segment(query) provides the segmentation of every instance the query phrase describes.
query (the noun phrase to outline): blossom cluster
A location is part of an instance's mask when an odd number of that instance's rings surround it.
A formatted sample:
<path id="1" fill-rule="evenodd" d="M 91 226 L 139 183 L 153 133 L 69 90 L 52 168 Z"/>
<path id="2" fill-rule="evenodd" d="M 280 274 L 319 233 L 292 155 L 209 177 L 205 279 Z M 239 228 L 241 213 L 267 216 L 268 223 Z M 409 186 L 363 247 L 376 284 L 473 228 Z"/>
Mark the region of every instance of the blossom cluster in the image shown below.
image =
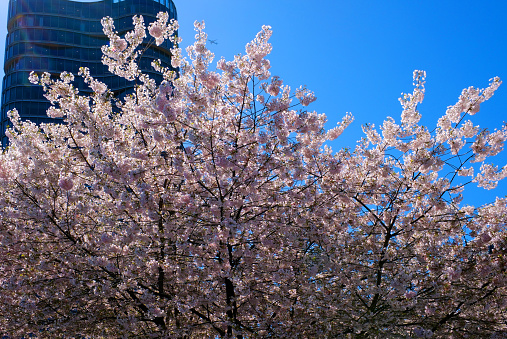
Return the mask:
<path id="1" fill-rule="evenodd" d="M 115 33 L 112 19 L 105 18 L 102 25 L 111 43 L 103 47 L 103 61 L 115 75 L 137 82 L 134 93 L 118 99 L 84 67 L 79 74 L 94 93 L 84 96 L 73 86 L 74 76 L 64 72 L 58 80 L 47 74 L 32 74 L 31 81 L 42 85 L 51 104 L 48 115 L 65 119 L 63 124 L 36 124 L 21 120 L 16 110 L 11 112 L 10 146 L 0 155 L 0 305 L 11 305 L 0 312 L 0 334 L 12 337 L 39 335 L 43 337 L 272 338 L 504 337 L 507 332 L 507 236 L 507 199 L 501 198 L 480 208 L 462 204 L 462 192 L 473 182 L 490 189 L 507 174 L 488 160 L 500 152 L 507 137 L 507 128 L 489 133 L 468 120 L 502 83 L 495 77 L 486 89 L 464 89 L 457 104 L 448 108 L 434 130 L 419 124 L 421 114 L 418 109 L 424 98 L 425 72 L 414 71 L 414 92 L 402 96 L 401 122 L 388 117 L 378 130 L 374 125 L 364 125 L 365 138 L 352 149 L 333 151 L 326 143 L 339 137 L 354 119 L 348 112 L 337 126 L 326 130 L 326 115 L 306 109 L 317 97 L 303 86 L 294 91 L 270 71 L 271 28 L 265 25 L 250 44 L 230 61 L 221 58 L 214 68 L 214 55 L 206 46 L 204 23 L 195 22 L 196 40 L 183 55 L 176 32 L 178 23 L 161 14 L 147 29 L 141 16 L 134 18 L 134 30 L 122 37 Z M 143 42 L 149 37 L 158 45 L 168 38 L 172 43 L 172 65 L 178 72 L 154 62 L 153 67 L 164 75 L 161 84 L 141 73 L 137 65 Z"/>

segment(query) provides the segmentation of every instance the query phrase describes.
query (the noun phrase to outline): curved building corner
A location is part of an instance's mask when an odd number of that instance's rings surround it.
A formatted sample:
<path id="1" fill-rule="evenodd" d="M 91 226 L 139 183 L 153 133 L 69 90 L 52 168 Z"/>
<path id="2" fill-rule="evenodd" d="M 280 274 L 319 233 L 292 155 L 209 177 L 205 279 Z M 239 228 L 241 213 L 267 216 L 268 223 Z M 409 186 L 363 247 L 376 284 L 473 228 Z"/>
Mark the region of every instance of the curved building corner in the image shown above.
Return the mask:
<path id="1" fill-rule="evenodd" d="M 143 15 L 146 24 L 155 21 L 158 12 L 168 12 L 171 19 L 177 19 L 176 9 L 172 0 L 101 0 L 93 2 L 82 2 L 66 0 L 9 0 L 8 9 L 8 32 L 6 40 L 3 86 L 1 102 L 0 135 L 2 146 L 6 146 L 8 141 L 5 132 L 10 122 L 6 113 L 16 107 L 22 119 L 28 119 L 36 123 L 55 121 L 45 115 L 50 103 L 44 98 L 41 86 L 30 84 L 28 77 L 31 71 L 39 73 L 48 72 L 56 76 L 65 71 L 77 74 L 80 67 L 88 67 L 92 76 L 108 85 L 111 90 L 120 96 L 133 90 L 135 84 L 113 75 L 101 62 L 101 46 L 106 45 L 109 41 L 102 31 L 101 19 L 107 15 L 115 20 L 115 29 L 121 35 L 133 29 L 132 19 L 133 15 Z M 159 82 L 163 77 L 151 67 L 152 60 L 161 59 L 163 66 L 170 66 L 170 53 L 171 43 L 167 41 L 158 47 L 150 43 L 140 59 L 140 69 Z M 76 77 L 75 86 L 85 93 L 90 91 L 80 78 Z"/>

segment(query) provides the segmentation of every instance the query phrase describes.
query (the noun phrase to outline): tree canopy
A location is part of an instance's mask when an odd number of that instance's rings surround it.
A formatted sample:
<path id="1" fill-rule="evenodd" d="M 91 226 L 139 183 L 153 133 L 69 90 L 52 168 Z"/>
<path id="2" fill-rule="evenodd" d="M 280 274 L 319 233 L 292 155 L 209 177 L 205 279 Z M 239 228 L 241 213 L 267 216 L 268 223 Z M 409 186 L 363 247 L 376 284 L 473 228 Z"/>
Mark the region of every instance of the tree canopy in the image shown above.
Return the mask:
<path id="1" fill-rule="evenodd" d="M 60 79 L 32 73 L 31 80 L 42 85 L 52 105 L 47 115 L 63 118 L 64 124 L 40 124 L 20 120 L 16 111 L 11 112 L 10 144 L 0 156 L 0 305 L 0 333 L 14 338 L 31 334 L 40 337 L 273 338 L 306 338 L 507 337 L 507 199 L 501 198 L 478 208 L 462 203 L 462 192 L 472 183 L 490 189 L 507 175 L 507 167 L 497 168 L 488 159 L 502 151 L 507 135 L 507 126 L 491 132 L 479 128 L 470 119 L 502 83 L 495 77 L 486 89 L 467 88 L 431 129 L 419 124 L 418 104 L 424 99 L 425 72 L 414 71 L 414 92 L 402 96 L 400 122 L 388 117 L 378 129 L 373 125 L 363 126 L 365 137 L 353 148 L 333 152 L 326 143 L 338 137 L 354 118 L 348 113 L 335 128 L 325 130 L 326 115 L 307 110 L 316 97 L 303 86 L 293 91 L 279 77 L 271 75 L 269 61 L 271 28 L 267 26 L 231 61 L 220 59 L 214 68 L 203 23 L 195 22 L 196 40 L 184 58 L 176 35 L 177 23 L 163 14 L 146 29 L 141 16 L 134 19 L 135 30 L 122 37 L 116 35 L 111 18 L 103 19 L 104 31 L 111 43 L 103 48 L 103 61 L 115 75 L 137 81 L 135 92 L 120 100 L 84 68 L 79 73 L 94 92 L 84 96 L 72 85 L 74 75 L 62 72 Z M 171 68 L 154 61 L 153 67 L 165 76 L 160 85 L 139 71 L 136 62 L 147 30 L 156 45 L 169 38 L 173 43 Z"/>

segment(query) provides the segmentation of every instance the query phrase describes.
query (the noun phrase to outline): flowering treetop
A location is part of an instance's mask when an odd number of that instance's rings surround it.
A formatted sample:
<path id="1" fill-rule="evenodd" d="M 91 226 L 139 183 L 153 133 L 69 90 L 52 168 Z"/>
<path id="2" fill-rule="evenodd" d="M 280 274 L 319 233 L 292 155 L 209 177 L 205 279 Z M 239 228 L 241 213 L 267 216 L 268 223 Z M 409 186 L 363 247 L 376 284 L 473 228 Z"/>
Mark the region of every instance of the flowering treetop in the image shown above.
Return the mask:
<path id="1" fill-rule="evenodd" d="M 389 117 L 378 130 L 372 125 L 363 126 L 366 137 L 352 150 L 332 151 L 325 143 L 338 137 L 354 118 L 349 114 L 332 130 L 324 130 L 325 116 L 306 109 L 316 96 L 303 86 L 294 92 L 277 76 L 271 76 L 269 60 L 271 28 L 266 25 L 246 48 L 246 53 L 228 61 L 220 58 L 215 69 L 211 69 L 214 56 L 206 47 L 204 23 L 195 22 L 196 40 L 184 58 L 176 37 L 177 23 L 161 13 L 147 30 L 156 43 L 172 40 L 172 69 L 154 61 L 153 67 L 165 76 L 160 85 L 139 71 L 136 63 L 146 31 L 142 17 L 134 18 L 135 29 L 121 38 L 115 33 L 112 19 L 103 19 L 104 31 L 111 43 L 103 48 L 103 61 L 115 75 L 138 82 L 135 92 L 120 100 L 84 68 L 80 74 L 95 93 L 83 97 L 72 84 L 74 76 L 66 72 L 56 81 L 47 74 L 30 76 L 32 81 L 42 84 L 52 105 L 47 115 L 64 118 L 65 124 L 34 124 L 20 119 L 16 111 L 11 112 L 10 146 L 0 157 L 0 304 L 13 305 L 0 314 L 0 326 L 8 336 L 35 334 L 48 338 L 60 335 L 103 337 L 289 337 L 395 337 L 500 336 L 507 334 L 506 313 L 506 198 L 478 208 L 461 205 L 461 193 L 468 185 L 457 179 L 462 176 L 488 189 L 507 175 L 507 168 L 499 169 L 486 161 L 503 149 L 507 128 L 488 133 L 468 120 L 502 83 L 495 77 L 486 89 L 465 88 L 456 104 L 449 107 L 433 131 L 419 124 L 418 104 L 424 99 L 424 71 L 414 71 L 414 92 L 401 97 L 401 123 Z M 477 174 L 472 164 L 481 163 Z"/>

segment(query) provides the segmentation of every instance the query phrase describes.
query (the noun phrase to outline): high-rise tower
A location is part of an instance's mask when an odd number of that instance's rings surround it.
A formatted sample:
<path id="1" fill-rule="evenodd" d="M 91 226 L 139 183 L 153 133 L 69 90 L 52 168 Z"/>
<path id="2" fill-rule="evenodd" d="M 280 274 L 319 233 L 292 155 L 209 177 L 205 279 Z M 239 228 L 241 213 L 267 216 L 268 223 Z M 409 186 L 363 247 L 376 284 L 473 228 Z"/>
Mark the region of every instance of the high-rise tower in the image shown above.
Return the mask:
<path id="1" fill-rule="evenodd" d="M 39 73 L 48 72 L 56 76 L 65 70 L 77 74 L 80 67 L 88 67 L 92 76 L 108 85 L 115 94 L 120 95 L 133 89 L 135 84 L 111 74 L 101 62 L 101 46 L 108 43 L 108 38 L 102 33 L 101 19 L 107 15 L 115 20 L 115 28 L 120 36 L 133 28 L 132 17 L 136 15 L 142 15 L 146 24 L 155 21 L 157 12 L 168 12 L 170 18 L 177 18 L 176 9 L 172 0 L 100 0 L 93 2 L 84 2 L 65 0 L 9 0 L 8 13 L 8 31 L 6 43 L 0 124 L 0 136 L 3 147 L 7 142 L 5 132 L 9 123 L 7 112 L 16 107 L 22 119 L 28 119 L 37 123 L 48 122 L 52 120 L 45 115 L 50 103 L 43 97 L 42 87 L 30 84 L 28 77 L 31 71 Z M 150 66 L 153 60 L 160 59 L 163 66 L 169 66 L 171 42 L 167 41 L 160 46 L 150 43 L 140 59 L 140 69 L 154 79 L 160 81 L 162 77 Z M 89 91 L 80 78 L 76 77 L 75 85 L 83 92 Z"/>

